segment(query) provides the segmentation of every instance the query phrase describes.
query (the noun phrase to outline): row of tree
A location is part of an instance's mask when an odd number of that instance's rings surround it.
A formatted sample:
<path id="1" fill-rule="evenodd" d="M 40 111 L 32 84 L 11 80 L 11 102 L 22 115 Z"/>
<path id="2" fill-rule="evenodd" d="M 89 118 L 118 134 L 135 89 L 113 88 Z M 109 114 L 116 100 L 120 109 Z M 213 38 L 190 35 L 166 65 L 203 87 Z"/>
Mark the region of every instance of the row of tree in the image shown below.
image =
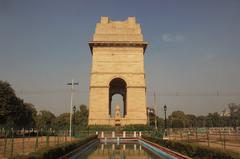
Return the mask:
<path id="1" fill-rule="evenodd" d="M 25 103 L 21 98 L 17 97 L 14 90 L 10 85 L 8 82 L 2 81 L 0 79 L 0 126 L 6 128 L 10 128 L 21 129 L 23 128 L 28 129 L 33 128 L 44 129 L 48 129 L 50 128 L 62 130 L 67 130 L 69 126 L 70 114 L 71 113 L 65 113 L 58 115 L 60 116 L 55 116 L 55 114 L 49 111 L 43 110 L 42 110 L 38 112 L 37 111 L 33 104 L 29 103 Z M 74 114 L 73 119 L 73 124 L 75 125 L 76 129 L 81 129 L 87 127 L 88 110 L 86 106 L 85 105 L 81 105 L 76 111 Z"/>
<path id="2" fill-rule="evenodd" d="M 226 113 L 226 111 L 223 111 L 221 114 L 217 112 L 211 113 L 205 116 L 201 115 L 202 116 L 196 116 L 192 114 L 185 114 L 184 112 L 180 111 L 175 111 L 169 116 L 168 121 L 169 127 L 175 128 L 192 127 L 232 127 L 236 128 L 236 127 L 240 126 L 240 105 L 238 105 L 234 103 L 230 103 L 228 106 L 229 110 L 229 113 Z"/>
<path id="3" fill-rule="evenodd" d="M 43 129 L 47 129 L 52 128 L 56 130 L 67 130 L 69 129 L 70 113 L 63 113 L 58 116 L 55 116 L 52 112 L 43 110 L 38 113 L 36 117 L 36 122 L 35 127 L 39 129 L 41 128 Z M 80 105 L 79 109 L 74 113 L 73 114 L 72 123 L 75 129 L 78 130 L 82 130 L 86 128 L 87 127 L 88 115 L 88 110 L 86 106 L 87 105 Z"/>
<path id="4" fill-rule="evenodd" d="M 205 116 L 203 115 L 198 116 L 191 114 L 186 114 L 182 111 L 174 111 L 168 116 L 167 121 L 167 126 L 170 128 L 184 128 L 205 127 L 233 127 L 235 128 L 240 126 L 240 104 L 238 105 L 234 103 L 229 103 L 228 106 L 229 112 L 223 111 L 221 114 L 217 112 L 211 113 Z M 154 126 L 155 124 L 155 117 L 154 113 L 150 113 L 149 116 L 149 122 L 150 126 Z M 164 119 L 162 118 L 157 117 L 157 123 L 158 127 L 163 128 L 164 128 Z"/>
<path id="5" fill-rule="evenodd" d="M 21 98 L 17 97 L 14 90 L 9 83 L 0 80 L 0 126 L 7 128 L 14 128 L 18 129 L 25 128 L 30 128 L 47 129 L 52 128 L 56 130 L 67 130 L 69 127 L 69 121 L 70 113 L 64 113 L 57 116 L 53 113 L 49 111 L 43 110 L 37 112 L 33 104 L 29 103 L 25 103 Z M 186 114 L 182 111 L 174 111 L 167 119 L 167 123 L 168 127 L 175 128 L 203 127 L 223 127 L 227 126 L 234 127 L 240 126 L 240 105 L 233 103 L 228 104 L 229 113 L 223 112 L 221 115 L 217 112 L 209 114 L 205 116 L 198 116 L 191 114 Z M 72 122 L 76 130 L 81 130 L 87 128 L 88 113 L 88 109 L 85 105 L 81 105 L 76 111 L 73 116 L 73 120 Z M 155 126 L 155 117 L 154 112 L 151 112 L 148 117 L 148 125 Z M 157 125 L 160 128 L 164 128 L 164 119 L 162 118 L 156 117 Z"/>

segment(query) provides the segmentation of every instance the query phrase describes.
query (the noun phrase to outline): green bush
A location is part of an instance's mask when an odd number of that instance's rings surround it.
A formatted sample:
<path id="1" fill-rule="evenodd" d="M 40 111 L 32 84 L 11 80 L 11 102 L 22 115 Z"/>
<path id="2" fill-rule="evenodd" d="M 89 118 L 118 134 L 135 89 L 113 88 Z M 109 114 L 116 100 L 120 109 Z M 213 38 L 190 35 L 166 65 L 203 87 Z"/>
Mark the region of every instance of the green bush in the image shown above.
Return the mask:
<path id="1" fill-rule="evenodd" d="M 123 127 L 122 128 L 123 131 L 145 131 L 152 130 L 152 128 L 146 125 L 140 124 L 135 124 L 131 125 L 127 125 Z"/>
<path id="2" fill-rule="evenodd" d="M 143 136 L 145 135 L 141 136 L 145 139 L 158 144 L 162 146 L 166 147 L 170 149 L 186 155 L 195 159 L 240 159 L 240 155 L 236 153 L 228 151 L 222 151 L 219 149 L 211 148 L 203 146 L 195 145 L 197 144 L 192 144 L 176 141 L 163 140 L 160 138 L 153 137 L 149 136 Z"/>
<path id="3" fill-rule="evenodd" d="M 41 149 L 36 152 L 33 152 L 27 155 L 21 155 L 15 156 L 11 159 L 51 159 L 58 158 L 62 156 L 83 145 L 87 143 L 92 140 L 97 139 L 97 136 L 95 135 L 93 136 L 91 136 L 82 140 L 72 142 L 68 143 L 61 144 L 53 147 L 45 148 Z"/>
<path id="4" fill-rule="evenodd" d="M 114 131 L 115 129 L 115 127 L 108 125 L 91 125 L 90 127 L 89 125 L 89 130 L 92 131 Z"/>
<path id="5" fill-rule="evenodd" d="M 93 131 L 113 131 L 117 130 L 128 131 L 152 131 L 153 127 L 147 126 L 149 125 L 139 124 L 133 124 L 131 125 L 127 125 L 119 127 L 116 127 L 108 125 L 92 125 L 88 127 L 88 130 Z"/>

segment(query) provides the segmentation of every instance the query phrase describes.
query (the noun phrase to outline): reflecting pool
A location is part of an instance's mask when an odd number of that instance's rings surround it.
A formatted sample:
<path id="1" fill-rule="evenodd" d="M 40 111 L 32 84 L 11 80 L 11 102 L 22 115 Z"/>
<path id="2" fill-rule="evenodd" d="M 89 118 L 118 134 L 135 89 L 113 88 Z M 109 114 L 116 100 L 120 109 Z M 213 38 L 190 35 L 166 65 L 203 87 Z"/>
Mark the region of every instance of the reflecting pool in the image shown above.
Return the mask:
<path id="1" fill-rule="evenodd" d="M 156 156 L 147 150 L 141 145 L 137 143 L 133 144 L 127 144 L 105 143 L 101 143 L 97 145 L 95 145 L 97 146 L 90 151 L 90 152 L 83 154 L 76 158 L 87 159 L 161 159 L 161 158 Z"/>

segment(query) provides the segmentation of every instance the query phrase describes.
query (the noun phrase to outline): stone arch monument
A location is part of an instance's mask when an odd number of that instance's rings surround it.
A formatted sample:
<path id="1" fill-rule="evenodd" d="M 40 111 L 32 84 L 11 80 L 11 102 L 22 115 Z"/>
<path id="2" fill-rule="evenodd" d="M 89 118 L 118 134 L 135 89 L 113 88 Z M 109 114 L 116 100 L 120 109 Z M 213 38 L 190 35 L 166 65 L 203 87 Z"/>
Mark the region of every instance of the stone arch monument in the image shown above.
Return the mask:
<path id="1" fill-rule="evenodd" d="M 100 23 L 97 23 L 95 32 L 92 41 L 89 42 L 90 49 L 92 54 L 92 63 L 90 84 L 89 105 L 89 118 L 88 125 L 115 125 L 120 123 L 120 125 L 139 124 L 147 124 L 146 103 L 146 91 L 144 65 L 144 55 L 147 44 L 144 40 L 141 31 L 140 24 L 137 23 L 135 17 L 128 17 L 128 19 L 124 21 L 113 21 L 106 17 L 101 17 Z M 113 94 L 118 94 L 122 95 L 124 108 L 123 117 L 119 118 L 118 123 L 116 123 L 115 117 L 111 117 L 111 103 Z"/>

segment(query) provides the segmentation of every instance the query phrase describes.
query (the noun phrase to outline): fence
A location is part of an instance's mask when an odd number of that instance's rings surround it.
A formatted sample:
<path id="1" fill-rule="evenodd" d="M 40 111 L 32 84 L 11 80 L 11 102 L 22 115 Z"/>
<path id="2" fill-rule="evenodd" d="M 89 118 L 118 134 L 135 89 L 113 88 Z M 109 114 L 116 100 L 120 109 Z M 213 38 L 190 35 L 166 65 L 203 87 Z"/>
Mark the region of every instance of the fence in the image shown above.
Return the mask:
<path id="1" fill-rule="evenodd" d="M 210 147 L 220 148 L 224 150 L 226 149 L 239 152 L 240 148 L 240 133 L 232 128 L 196 128 L 188 129 L 184 128 L 186 129 L 171 129 L 169 132 L 169 138 L 170 140 L 174 140 L 185 141 L 185 142 L 198 144 Z"/>
<path id="2" fill-rule="evenodd" d="M 97 134 L 99 138 L 118 138 L 116 137 L 123 138 L 133 138 L 142 137 L 140 136 L 144 133 L 145 134 L 150 133 L 145 131 L 144 132 L 140 131 L 96 131 L 95 133 Z"/>
<path id="3" fill-rule="evenodd" d="M 6 158 L 19 154 L 27 154 L 31 152 L 34 152 L 44 147 L 49 147 L 63 143 L 73 141 L 79 139 L 74 137 L 73 138 L 69 138 L 68 131 L 55 131 L 51 130 L 51 129 L 46 131 L 38 130 L 32 130 L 34 129 L 28 130 L 16 130 L 12 129 L 7 131 L 8 130 L 1 129 L 0 134 L 0 158 Z M 90 135 L 89 132 L 81 132 L 76 132 L 76 136 L 81 137 L 85 137 L 88 135 Z"/>

